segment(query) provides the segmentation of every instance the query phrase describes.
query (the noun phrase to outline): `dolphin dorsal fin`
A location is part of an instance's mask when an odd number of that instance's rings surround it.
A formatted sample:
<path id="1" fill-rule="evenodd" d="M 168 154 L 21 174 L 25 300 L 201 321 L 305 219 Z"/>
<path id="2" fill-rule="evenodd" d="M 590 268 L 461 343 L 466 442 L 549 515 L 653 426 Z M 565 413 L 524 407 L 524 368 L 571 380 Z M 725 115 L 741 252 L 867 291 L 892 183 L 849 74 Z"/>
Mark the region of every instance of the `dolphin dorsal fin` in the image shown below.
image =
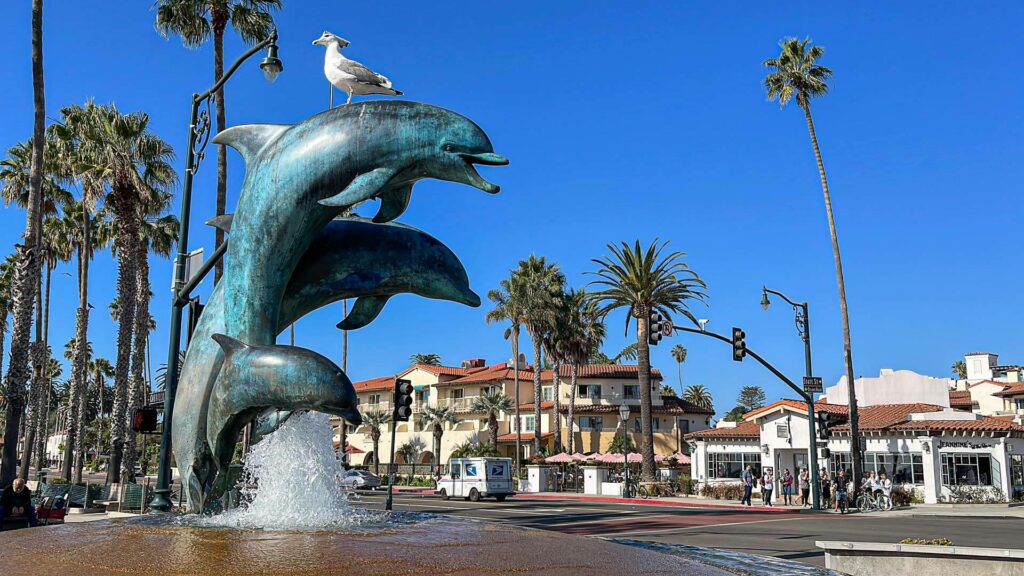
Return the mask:
<path id="1" fill-rule="evenodd" d="M 407 209 L 409 205 L 411 197 L 413 184 L 409 183 L 397 188 L 391 190 L 382 195 L 379 209 L 373 220 L 374 223 L 385 223 L 393 221 L 404 213 Z"/>
<path id="2" fill-rule="evenodd" d="M 216 333 L 212 335 L 212 339 L 216 341 L 224 351 L 225 355 L 229 356 L 234 353 L 240 350 L 248 347 L 248 345 L 241 341 L 221 333 Z"/>
<path id="3" fill-rule="evenodd" d="M 353 330 L 366 326 L 376 318 L 382 310 L 390 296 L 364 296 L 357 298 L 352 310 L 347 317 L 340 322 L 337 327 L 342 330 Z"/>
<path id="4" fill-rule="evenodd" d="M 249 124 L 236 126 L 226 129 L 215 136 L 212 142 L 229 146 L 240 152 L 247 164 L 267 145 L 291 127 L 291 125 L 269 124 Z"/>
<path id="5" fill-rule="evenodd" d="M 230 232 L 231 225 L 233 218 L 233 214 L 224 214 L 209 219 L 204 223 L 226 233 Z"/>

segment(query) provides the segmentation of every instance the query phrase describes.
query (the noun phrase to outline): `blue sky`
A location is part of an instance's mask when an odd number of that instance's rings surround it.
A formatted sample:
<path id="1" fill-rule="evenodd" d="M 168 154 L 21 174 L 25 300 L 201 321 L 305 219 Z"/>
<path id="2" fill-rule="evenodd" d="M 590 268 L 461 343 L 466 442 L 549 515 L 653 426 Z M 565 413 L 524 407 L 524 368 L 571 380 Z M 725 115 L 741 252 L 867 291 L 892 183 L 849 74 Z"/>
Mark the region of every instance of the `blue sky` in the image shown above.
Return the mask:
<path id="1" fill-rule="evenodd" d="M 694 309 L 716 331 L 743 326 L 748 344 L 795 379 L 803 374 L 802 349 L 787 308 L 759 308 L 761 284 L 811 302 L 815 371 L 830 385 L 842 374 L 842 337 L 833 262 L 818 178 L 802 113 L 765 101 L 761 61 L 776 54 L 780 37 L 808 35 L 827 49 L 822 63 L 836 71 L 831 94 L 812 107 L 832 190 L 845 263 L 857 375 L 873 375 L 884 366 L 941 375 L 965 352 L 981 349 L 1003 354 L 1003 362 L 1024 362 L 1021 349 L 1020 187 L 1024 86 L 1016 61 L 1024 46 L 1019 33 L 1024 7 L 1012 2 L 849 4 L 841 7 L 802 2 L 724 7 L 719 3 L 520 2 L 472 7 L 456 2 L 287 2 L 278 20 L 285 71 L 274 85 L 265 83 L 253 59 L 227 85 L 228 124 L 298 121 L 327 107 L 322 48 L 310 44 L 325 28 L 352 41 L 345 53 L 389 76 L 408 98 L 453 109 L 477 121 L 512 164 L 483 170 L 504 189 L 495 197 L 455 183 L 422 182 L 403 221 L 436 235 L 459 254 L 481 296 L 531 252 L 559 262 L 573 286 L 583 286 L 609 241 L 666 239 L 710 285 L 708 306 Z M 152 129 L 174 145 L 183 166 L 189 94 L 205 89 L 212 81 L 212 49 L 190 50 L 155 33 L 150 2 L 47 0 L 45 17 L 47 112 L 55 118 L 60 106 L 92 98 L 152 114 Z M 449 363 L 476 356 L 495 363 L 511 356 L 500 327 L 484 324 L 485 310 L 399 295 L 373 325 L 351 334 L 349 370 L 353 380 L 398 372 L 413 352 L 438 353 Z M 8 57 L 0 105 L 0 146 L 7 148 L 31 134 L 30 17 L 28 1 L 8 5 L 0 31 L 0 50 Z M 727 345 L 688 335 L 684 382 L 710 386 L 721 414 L 730 408 L 741 385 L 761 384 L 771 398 L 793 394 L 752 362 L 734 363 Z M 99 355 L 114 358 L 116 328 L 106 313 L 117 271 L 109 255 L 101 254 L 92 266 L 90 297 L 96 307 L 89 335 Z M 297 325 L 297 343 L 340 360 L 340 303 L 305 318 Z M 54 273 L 51 341 L 58 353 L 72 336 L 76 296 L 71 262 Z M 153 262 L 154 365 L 166 358 L 170 264 Z M 198 224 L 214 213 L 215 164 L 212 146 L 196 181 L 193 215 Z M 24 212 L 13 207 L 0 211 L 0 245 L 11 247 L 24 227 Z M 234 205 L 245 169 L 239 155 L 230 152 L 229 207 Z M 626 345 L 620 313 L 609 320 L 609 354 Z M 667 340 L 654 351 L 654 364 L 677 380 Z M 196 224 L 190 244 L 212 249 L 213 233 Z M 230 34 L 225 48 L 228 63 L 245 48 Z"/>

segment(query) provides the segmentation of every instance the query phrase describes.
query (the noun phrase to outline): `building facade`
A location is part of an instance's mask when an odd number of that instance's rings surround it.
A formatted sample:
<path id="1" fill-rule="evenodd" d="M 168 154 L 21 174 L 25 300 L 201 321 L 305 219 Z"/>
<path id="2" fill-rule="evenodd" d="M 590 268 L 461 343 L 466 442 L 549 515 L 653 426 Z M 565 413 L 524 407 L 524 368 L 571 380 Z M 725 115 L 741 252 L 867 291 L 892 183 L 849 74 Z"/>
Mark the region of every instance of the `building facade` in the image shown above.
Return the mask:
<path id="1" fill-rule="evenodd" d="M 555 427 L 559 427 L 561 447 L 567 450 L 569 445 L 569 409 L 574 400 L 572 423 L 573 451 L 586 453 L 608 451 L 621 429 L 619 406 L 624 403 L 630 406 L 631 414 L 627 425 L 631 446 L 638 447 L 642 439 L 640 431 L 638 368 L 634 365 L 586 365 L 578 367 L 576 389 L 572 390 L 570 366 L 561 366 L 557 374 L 552 370 L 541 371 L 541 417 L 539 423 L 535 415 L 533 369 L 521 361 L 517 369 L 510 363 L 487 365 L 481 359 L 467 360 L 459 367 L 414 364 L 398 375 L 381 377 L 354 383 L 362 413 L 378 410 L 390 413 L 394 378 L 410 379 L 415 391 L 412 417 L 409 422 L 399 423 L 396 429 L 396 448 L 411 443 L 423 448 L 416 453 L 417 464 L 434 462 L 432 427 L 420 421 L 427 406 L 450 406 L 458 422 L 445 424 L 440 447 L 440 462 L 446 462 L 454 450 L 466 443 L 489 443 L 488 415 L 475 409 L 476 400 L 490 391 L 500 391 L 515 402 L 517 372 L 519 385 L 519 424 L 522 440 L 522 456 L 525 461 L 533 455 L 535 435 L 539 433 L 543 447 L 550 453 L 555 450 Z M 708 428 L 713 411 L 670 396 L 660 395 L 661 375 L 655 368 L 652 372 L 652 434 L 656 453 L 667 455 L 687 448 L 684 434 Z M 365 424 L 357 428 L 348 427 L 347 442 L 356 449 L 351 464 L 371 464 L 375 459 L 370 427 Z M 505 456 L 515 456 L 517 420 L 513 409 L 498 415 L 498 452 Z M 389 425 L 384 425 L 378 443 L 381 462 L 387 462 L 391 450 Z M 396 462 L 404 463 L 405 456 L 396 456 Z"/>

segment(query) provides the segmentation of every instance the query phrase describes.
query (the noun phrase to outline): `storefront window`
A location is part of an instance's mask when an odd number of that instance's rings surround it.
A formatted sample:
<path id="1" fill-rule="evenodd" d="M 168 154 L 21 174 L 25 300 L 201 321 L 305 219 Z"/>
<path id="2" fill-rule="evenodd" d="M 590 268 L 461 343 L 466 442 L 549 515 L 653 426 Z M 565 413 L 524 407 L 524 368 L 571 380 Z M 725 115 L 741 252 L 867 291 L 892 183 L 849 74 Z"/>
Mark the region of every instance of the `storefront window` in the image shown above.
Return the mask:
<path id="1" fill-rule="evenodd" d="M 884 472 L 895 484 L 924 484 L 923 456 L 919 453 L 867 453 L 865 457 L 864 471 L 869 472 L 874 471 L 880 474 Z"/>
<path id="2" fill-rule="evenodd" d="M 1024 489 L 1024 455 L 1010 455 L 1011 484 L 1016 488 Z"/>
<path id="3" fill-rule="evenodd" d="M 947 486 L 960 485 L 976 485 L 987 486 L 992 485 L 992 465 L 990 456 L 982 454 L 959 453 L 941 454 L 942 462 L 942 483 Z"/>
<path id="4" fill-rule="evenodd" d="M 709 452 L 707 456 L 707 478 L 712 479 L 740 479 L 743 471 L 748 465 L 752 466 L 755 477 L 760 476 L 761 466 L 761 454 L 756 452 L 751 453 Z"/>
<path id="5" fill-rule="evenodd" d="M 833 479 L 838 475 L 838 470 L 844 470 L 847 478 L 852 477 L 852 461 L 850 453 L 845 453 L 833 452 L 829 460 L 829 473 Z"/>

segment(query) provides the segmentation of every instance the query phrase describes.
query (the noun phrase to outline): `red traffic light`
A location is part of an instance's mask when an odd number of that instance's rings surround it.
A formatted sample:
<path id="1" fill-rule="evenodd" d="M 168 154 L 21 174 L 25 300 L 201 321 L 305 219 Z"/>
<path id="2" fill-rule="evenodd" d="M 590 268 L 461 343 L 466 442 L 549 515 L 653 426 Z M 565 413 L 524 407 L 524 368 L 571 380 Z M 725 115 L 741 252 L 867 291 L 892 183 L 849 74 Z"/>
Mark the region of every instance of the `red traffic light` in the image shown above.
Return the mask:
<path id="1" fill-rule="evenodd" d="M 146 434 L 155 433 L 157 428 L 157 410 L 153 408 L 139 408 L 134 411 L 132 421 L 132 429 L 136 432 Z"/>
<path id="2" fill-rule="evenodd" d="M 396 379 L 395 384 L 394 398 L 393 419 L 396 421 L 408 421 L 412 412 L 411 407 L 413 400 L 412 396 L 414 389 L 411 381 L 402 379 Z"/>

